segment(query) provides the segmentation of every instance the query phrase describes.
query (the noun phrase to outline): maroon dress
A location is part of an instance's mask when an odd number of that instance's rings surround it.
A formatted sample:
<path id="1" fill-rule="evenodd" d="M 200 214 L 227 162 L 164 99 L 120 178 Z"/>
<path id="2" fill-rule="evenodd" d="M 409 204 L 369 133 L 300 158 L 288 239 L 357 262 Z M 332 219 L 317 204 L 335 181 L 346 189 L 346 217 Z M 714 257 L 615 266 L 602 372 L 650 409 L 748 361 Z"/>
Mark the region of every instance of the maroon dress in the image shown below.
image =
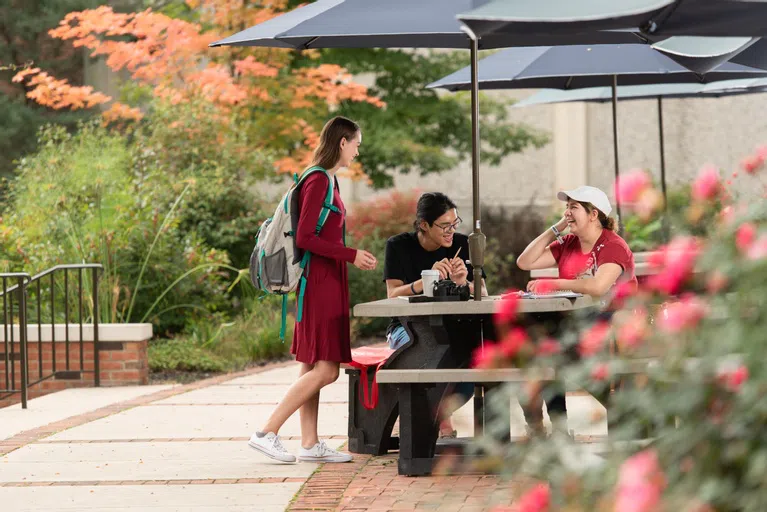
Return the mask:
<path id="1" fill-rule="evenodd" d="M 337 182 L 335 182 L 333 203 L 342 213 L 330 212 L 319 235 L 315 235 L 316 225 L 327 193 L 328 181 L 324 174 L 318 172 L 308 177 L 301 187 L 298 200 L 300 214 L 296 234 L 296 243 L 299 248 L 311 252 L 311 257 L 304 298 L 302 320 L 296 323 L 291 351 L 299 362 L 310 364 L 320 361 L 351 362 L 349 296 L 347 263 L 353 263 L 357 250 L 343 246 L 343 223 L 346 212 L 340 196 Z"/>

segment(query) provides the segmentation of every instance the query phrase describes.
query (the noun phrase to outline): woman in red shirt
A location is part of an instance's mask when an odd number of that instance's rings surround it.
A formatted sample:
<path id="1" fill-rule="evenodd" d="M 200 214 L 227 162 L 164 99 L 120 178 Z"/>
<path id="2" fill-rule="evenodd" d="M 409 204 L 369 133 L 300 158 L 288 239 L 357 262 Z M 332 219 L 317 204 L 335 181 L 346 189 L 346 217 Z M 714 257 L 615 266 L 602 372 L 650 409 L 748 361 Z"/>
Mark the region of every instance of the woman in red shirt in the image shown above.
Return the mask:
<path id="1" fill-rule="evenodd" d="M 528 270 L 558 267 L 559 279 L 533 280 L 528 283 L 527 290 L 533 292 L 567 290 L 597 297 L 607 296 L 617 282 L 627 282 L 637 286 L 633 254 L 625 241 L 615 232 L 617 221 L 609 216 L 612 210 L 608 197 L 602 190 L 589 186 L 582 186 L 570 191 L 558 192 L 558 199 L 567 203 L 562 219 L 531 242 L 517 259 L 517 264 L 521 270 Z M 557 389 L 546 403 L 549 415 L 555 428 L 561 428 L 562 423 L 566 424 L 566 407 L 564 386 L 560 383 L 553 386 Z M 531 400 L 526 412 L 531 433 L 543 433 L 542 414 L 538 400 Z M 562 236 L 565 229 L 569 229 L 569 234 Z M 570 352 L 570 357 L 577 358 L 577 354 Z"/>
<path id="2" fill-rule="evenodd" d="M 338 379 L 340 363 L 351 362 L 349 296 L 347 262 L 363 270 L 375 270 L 377 259 L 369 252 L 346 247 L 343 238 L 344 219 L 346 214 L 335 176 L 338 170 L 349 166 L 358 153 L 362 138 L 359 126 L 345 117 L 336 117 L 325 125 L 320 135 L 320 142 L 315 151 L 312 165 L 324 168 L 332 180 L 335 188 L 333 204 L 336 208 L 329 215 L 320 232 L 315 231 L 328 188 L 328 180 L 324 173 L 314 173 L 303 182 L 299 194 L 298 208 L 299 214 L 295 240 L 297 247 L 312 254 L 304 296 L 302 320 L 296 324 L 291 352 L 301 364 L 300 374 L 261 429 L 250 437 L 249 446 L 274 459 L 286 462 L 296 462 L 296 457 L 286 451 L 277 434 L 280 428 L 297 409 L 300 413 L 301 439 L 298 460 L 313 462 L 347 462 L 353 460 L 350 455 L 332 449 L 318 439 L 317 425 L 320 389 Z"/>
<path id="3" fill-rule="evenodd" d="M 602 190 L 589 186 L 583 186 L 573 190 L 559 192 L 557 198 L 567 203 L 562 219 L 531 242 L 517 259 L 517 264 L 521 270 L 529 270 L 559 267 L 559 279 L 542 281 L 538 280 L 529 281 L 527 291 L 536 292 L 542 290 L 566 290 L 602 298 L 618 282 L 629 282 L 636 285 L 635 267 L 633 254 L 624 240 L 615 231 L 617 221 L 609 216 L 612 210 L 608 197 Z M 569 228 L 569 234 L 562 236 L 563 232 Z"/>

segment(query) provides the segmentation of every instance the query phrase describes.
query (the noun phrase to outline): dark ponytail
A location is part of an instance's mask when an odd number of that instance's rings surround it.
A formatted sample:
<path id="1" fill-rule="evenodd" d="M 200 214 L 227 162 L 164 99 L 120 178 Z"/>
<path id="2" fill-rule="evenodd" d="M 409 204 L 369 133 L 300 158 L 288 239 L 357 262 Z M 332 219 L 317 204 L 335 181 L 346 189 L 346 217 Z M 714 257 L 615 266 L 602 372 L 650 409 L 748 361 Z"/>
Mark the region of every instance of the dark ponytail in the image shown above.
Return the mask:
<path id="1" fill-rule="evenodd" d="M 450 210 L 457 207 L 445 194 L 437 192 L 423 193 L 419 199 L 417 205 L 416 218 L 414 224 L 415 232 L 421 231 L 421 223 L 425 221 L 430 227 L 439 218 Z"/>
<path id="2" fill-rule="evenodd" d="M 595 210 L 598 212 L 598 218 L 603 228 L 614 232 L 617 231 L 617 222 L 615 218 L 606 216 L 602 211 L 597 209 L 592 203 L 579 201 L 579 205 L 580 203 L 588 213 L 590 213 Z"/>

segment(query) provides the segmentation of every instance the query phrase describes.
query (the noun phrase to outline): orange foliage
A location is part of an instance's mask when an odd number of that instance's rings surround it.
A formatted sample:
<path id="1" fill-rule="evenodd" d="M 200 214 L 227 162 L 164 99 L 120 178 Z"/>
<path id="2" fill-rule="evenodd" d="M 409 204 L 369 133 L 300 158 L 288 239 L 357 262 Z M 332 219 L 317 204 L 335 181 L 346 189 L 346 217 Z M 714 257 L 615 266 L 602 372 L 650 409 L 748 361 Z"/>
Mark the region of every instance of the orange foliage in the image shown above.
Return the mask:
<path id="1" fill-rule="evenodd" d="M 89 86 L 78 87 L 69 85 L 65 80 L 58 80 L 37 68 L 32 68 L 21 71 L 14 76 L 12 81 L 18 83 L 26 80 L 28 85 L 33 89 L 26 93 L 29 98 L 35 100 L 38 104 L 55 109 L 62 109 L 67 108 L 74 110 L 85 108 L 90 108 L 96 105 L 105 103 L 111 100 L 109 96 L 96 92 Z"/>
<path id="2" fill-rule="evenodd" d="M 213 117 L 227 123 L 227 114 L 241 107 L 243 116 L 252 116 L 255 109 L 269 109 L 278 125 L 258 143 L 267 145 L 281 133 L 281 147 L 285 148 L 284 135 L 303 142 L 276 163 L 277 172 L 297 172 L 306 167 L 311 159 L 310 149 L 317 143 L 317 132 L 295 110 L 310 109 L 323 104 L 332 107 L 343 101 L 367 102 L 378 107 L 385 106 L 380 99 L 369 96 L 365 86 L 353 82 L 351 76 L 340 66 L 327 64 L 295 70 L 288 74 L 280 72 L 290 60 L 290 52 L 282 49 L 242 48 L 211 49 L 208 45 L 222 36 L 270 19 L 286 10 L 287 0 L 271 0 L 267 5 L 238 0 L 187 0 L 187 4 L 198 11 L 204 24 L 215 28 L 207 31 L 201 25 L 171 18 L 150 9 L 133 13 L 117 13 L 107 6 L 67 14 L 57 27 L 49 32 L 52 37 L 70 41 L 74 47 L 88 48 L 93 56 L 104 56 L 106 65 L 115 71 L 127 70 L 135 82 L 147 86 L 154 96 L 172 104 L 191 103 L 196 99 L 215 107 Z M 113 100 L 89 87 L 75 87 L 62 80 L 58 80 L 37 69 L 17 73 L 15 81 L 28 80 L 29 97 L 50 108 L 87 108 Z M 115 104 L 103 114 L 106 121 L 141 119 L 141 111 L 125 105 Z M 355 177 L 363 174 L 358 166 L 346 171 Z"/>

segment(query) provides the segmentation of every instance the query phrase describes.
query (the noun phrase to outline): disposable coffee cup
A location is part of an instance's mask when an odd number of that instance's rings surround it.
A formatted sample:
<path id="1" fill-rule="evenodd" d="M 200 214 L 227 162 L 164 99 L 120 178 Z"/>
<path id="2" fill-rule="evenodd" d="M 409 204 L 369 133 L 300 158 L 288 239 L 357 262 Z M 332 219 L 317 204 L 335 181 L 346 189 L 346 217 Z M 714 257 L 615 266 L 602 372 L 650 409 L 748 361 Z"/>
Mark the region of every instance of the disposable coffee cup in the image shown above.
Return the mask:
<path id="1" fill-rule="evenodd" d="M 440 276 L 439 271 L 431 269 L 432 270 L 423 270 L 421 273 L 423 284 L 423 292 L 425 296 L 434 297 L 434 284 L 438 281 Z"/>

